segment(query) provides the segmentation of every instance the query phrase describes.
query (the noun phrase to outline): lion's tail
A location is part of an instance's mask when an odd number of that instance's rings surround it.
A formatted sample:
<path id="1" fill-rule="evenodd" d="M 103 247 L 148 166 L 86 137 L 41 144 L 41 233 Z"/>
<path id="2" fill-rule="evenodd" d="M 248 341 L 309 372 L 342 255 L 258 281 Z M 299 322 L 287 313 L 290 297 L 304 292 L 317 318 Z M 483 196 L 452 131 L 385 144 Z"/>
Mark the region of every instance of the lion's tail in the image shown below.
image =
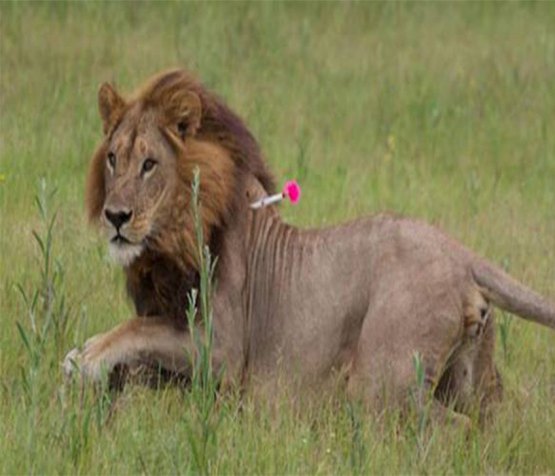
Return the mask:
<path id="1" fill-rule="evenodd" d="M 485 297 L 501 308 L 507 311 L 527 319 L 555 329 L 555 304 L 517 281 L 499 268 L 482 260 L 474 260 L 472 266 L 472 270 L 475 281 L 480 286 Z"/>

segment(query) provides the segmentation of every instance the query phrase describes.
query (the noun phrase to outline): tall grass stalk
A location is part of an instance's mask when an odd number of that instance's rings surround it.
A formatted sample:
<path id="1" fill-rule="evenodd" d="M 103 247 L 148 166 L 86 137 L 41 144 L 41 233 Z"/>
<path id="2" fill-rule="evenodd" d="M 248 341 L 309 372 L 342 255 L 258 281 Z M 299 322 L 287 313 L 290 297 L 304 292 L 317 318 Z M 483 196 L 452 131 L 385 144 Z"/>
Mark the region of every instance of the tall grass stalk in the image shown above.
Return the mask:
<path id="1" fill-rule="evenodd" d="M 35 393 L 37 375 L 41 367 L 48 367 L 57 363 L 60 350 L 64 348 L 70 325 L 70 309 L 67 305 L 64 289 L 64 269 L 62 263 L 53 255 L 54 231 L 58 212 L 52 210 L 51 205 L 57 190 L 49 187 L 45 179 L 41 179 L 38 192 L 35 200 L 40 226 L 39 230 L 32 230 L 33 237 L 38 247 L 39 278 L 30 290 L 26 290 L 24 284 L 18 283 L 16 287 L 23 301 L 27 321 L 16 321 L 18 332 L 29 360 L 22 369 L 22 377 L 23 389 L 29 403 Z"/>
<path id="2" fill-rule="evenodd" d="M 217 430 L 222 418 L 216 410 L 216 402 L 218 386 L 218 376 L 214 374 L 212 355 L 214 334 L 213 329 L 212 288 L 216 261 L 212 258 L 208 245 L 204 243 L 203 226 L 201 217 L 200 188 L 200 174 L 198 168 L 194 172 L 192 187 L 192 195 L 191 206 L 194 222 L 199 264 L 199 290 L 193 289 L 189 295 L 189 304 L 187 312 L 188 327 L 193 347 L 190 356 L 192 363 L 190 398 L 192 404 L 191 413 L 195 421 L 186 421 L 189 427 L 188 440 L 193 457 L 194 471 L 206 475 L 210 469 L 210 457 L 216 449 Z"/>
<path id="3" fill-rule="evenodd" d="M 32 234 L 38 249 L 39 275 L 29 290 L 20 282 L 15 287 L 22 299 L 27 320 L 16 320 L 16 326 L 25 352 L 26 358 L 21 367 L 21 385 L 28 416 L 27 451 L 31 455 L 35 454 L 38 436 L 36 430 L 40 417 L 42 396 L 52 385 L 47 376 L 58 365 L 60 350 L 64 348 L 70 325 L 70 309 L 67 305 L 64 289 L 64 269 L 62 263 L 54 256 L 54 232 L 57 221 L 57 212 L 53 205 L 56 189 L 49 186 L 43 177 L 39 183 L 38 191 L 34 199 L 39 222 L 39 230 L 33 230 Z M 29 471 L 33 472 L 34 464 L 31 456 L 27 461 Z"/>
<path id="4" fill-rule="evenodd" d="M 418 451 L 419 460 L 420 464 L 424 463 L 434 434 L 429 438 L 426 430 L 430 419 L 430 412 L 433 399 L 432 398 L 433 389 L 428 388 L 425 377 L 425 367 L 422 355 L 416 351 L 413 356 L 413 365 L 415 373 L 416 386 L 413 390 L 412 395 L 414 409 L 416 413 L 416 426 L 409 426 L 409 430 L 413 437 Z"/>

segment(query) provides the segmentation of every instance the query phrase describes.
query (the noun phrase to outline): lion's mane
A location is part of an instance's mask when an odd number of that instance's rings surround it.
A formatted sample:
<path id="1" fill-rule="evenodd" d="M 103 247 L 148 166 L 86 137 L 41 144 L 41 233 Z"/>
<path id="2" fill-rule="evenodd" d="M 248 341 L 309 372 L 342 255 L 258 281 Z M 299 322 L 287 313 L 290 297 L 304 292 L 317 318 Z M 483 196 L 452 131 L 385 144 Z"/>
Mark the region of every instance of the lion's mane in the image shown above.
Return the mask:
<path id="1" fill-rule="evenodd" d="M 196 245 L 190 206 L 191 184 L 194 168 L 199 167 L 201 179 L 200 199 L 205 236 L 214 255 L 219 254 L 220 238 L 236 217 L 241 196 L 244 191 L 243 182 L 248 175 L 254 175 L 269 194 L 275 191 L 274 181 L 263 159 L 259 145 L 240 118 L 216 95 L 208 90 L 188 72 L 181 70 L 173 70 L 154 77 L 121 104 L 110 130 L 106 130 L 104 139 L 97 149 L 91 161 L 86 186 L 86 207 L 89 219 L 93 222 L 99 221 L 105 199 L 105 160 L 110 139 L 124 117 L 135 114 L 137 125 L 143 113 L 158 109 L 160 117 L 167 116 L 183 91 L 191 92 L 200 98 L 201 108 L 200 123 L 195 125 L 194 138 L 182 142 L 172 134 L 164 134 L 178 156 L 178 174 L 182 184 L 182 194 L 176 197 L 172 209 L 172 226 L 160 231 L 152 240 L 143 254 L 126 269 L 128 290 L 134 302 L 139 315 L 182 315 L 187 306 L 187 291 L 197 284 L 198 258 L 195 253 Z"/>

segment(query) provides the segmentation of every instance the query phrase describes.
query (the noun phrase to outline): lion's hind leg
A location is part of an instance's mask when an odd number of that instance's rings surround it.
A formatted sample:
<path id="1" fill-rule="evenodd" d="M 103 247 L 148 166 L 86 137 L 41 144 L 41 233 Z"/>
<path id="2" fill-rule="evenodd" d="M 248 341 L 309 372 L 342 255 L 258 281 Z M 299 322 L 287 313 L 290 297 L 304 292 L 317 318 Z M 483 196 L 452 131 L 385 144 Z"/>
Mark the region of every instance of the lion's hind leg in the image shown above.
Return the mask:
<path id="1" fill-rule="evenodd" d="M 87 341 L 81 350 L 75 348 L 67 354 L 64 360 L 63 367 L 66 376 L 70 377 L 78 372 L 86 381 L 101 382 L 105 377 L 114 382 L 114 375 L 131 370 L 136 370 L 140 368 L 151 369 L 156 367 L 175 374 L 183 374 L 187 371 L 190 359 L 187 353 L 187 333 L 176 326 L 175 322 L 169 319 L 153 317 L 140 317 L 128 321 L 105 333 L 94 336 Z"/>
<path id="2" fill-rule="evenodd" d="M 470 427 L 470 419 L 434 397 L 434 391 L 439 382 L 450 357 L 460 344 L 464 325 L 461 307 L 457 305 L 457 301 L 444 295 L 428 301 L 438 303 L 436 308 L 413 298 L 414 294 L 407 294 L 405 299 L 383 301 L 383 305 L 373 307 L 365 318 L 349 375 L 348 392 L 356 398 L 361 398 L 379 411 L 390 408 L 414 409 L 419 415 L 426 414 L 431 420 L 441 422 L 451 422 L 458 426 Z"/>

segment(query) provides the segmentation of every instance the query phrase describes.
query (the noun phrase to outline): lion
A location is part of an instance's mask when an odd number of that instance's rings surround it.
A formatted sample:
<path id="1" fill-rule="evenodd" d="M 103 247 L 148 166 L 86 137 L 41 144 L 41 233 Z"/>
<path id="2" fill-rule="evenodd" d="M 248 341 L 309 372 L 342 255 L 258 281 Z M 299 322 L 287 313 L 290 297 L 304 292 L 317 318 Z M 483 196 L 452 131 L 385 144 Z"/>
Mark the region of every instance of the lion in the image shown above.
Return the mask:
<path id="1" fill-rule="evenodd" d="M 271 384 L 288 375 L 307 386 L 317 385 L 341 373 L 347 393 L 377 408 L 405 403 L 418 385 L 414 362 L 420 364 L 425 395 L 437 416 L 462 415 L 477 405 L 482 410 L 501 398 L 502 386 L 493 358 L 495 339 L 493 306 L 555 329 L 555 305 L 428 223 L 385 213 L 324 229 L 303 230 L 282 221 L 277 205 L 253 210 L 250 203 L 275 192 L 275 184 L 258 144 L 241 119 L 192 75 L 180 69 L 157 74 L 129 98 L 123 98 L 111 84 L 102 84 L 97 98 L 105 136 L 91 159 L 86 188 L 86 203 L 89 219 L 105 231 L 111 256 L 123 266 L 136 317 L 68 352 L 64 362 L 65 373 L 95 382 L 117 369 L 152 365 L 176 375 L 188 376 L 194 344 L 185 316 L 188 292 L 199 285 L 199 267 L 191 208 L 191 183 L 195 167 L 200 171 L 201 223 L 212 253 L 218 256 L 213 296 L 213 368 L 219 378 L 241 387 Z"/>

